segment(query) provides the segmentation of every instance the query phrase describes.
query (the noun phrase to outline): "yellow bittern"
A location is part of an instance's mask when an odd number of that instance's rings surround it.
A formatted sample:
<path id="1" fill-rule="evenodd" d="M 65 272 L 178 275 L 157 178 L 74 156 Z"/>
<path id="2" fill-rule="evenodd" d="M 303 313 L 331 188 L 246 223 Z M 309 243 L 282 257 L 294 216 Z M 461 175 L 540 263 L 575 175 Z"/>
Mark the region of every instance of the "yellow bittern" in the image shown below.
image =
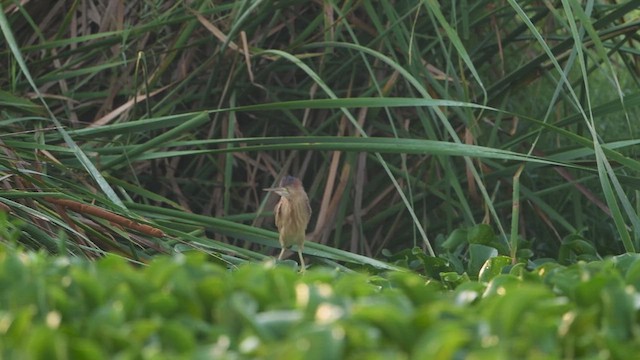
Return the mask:
<path id="1" fill-rule="evenodd" d="M 281 197 L 274 210 L 275 216 L 275 223 L 279 233 L 279 241 L 282 249 L 277 260 L 281 260 L 286 248 L 296 244 L 297 246 L 302 272 L 306 268 L 302 254 L 305 238 L 306 230 L 311 214 L 311 209 L 307 195 L 300 180 L 291 176 L 285 176 L 280 182 L 279 187 L 262 189 L 266 191 L 276 192 Z"/>

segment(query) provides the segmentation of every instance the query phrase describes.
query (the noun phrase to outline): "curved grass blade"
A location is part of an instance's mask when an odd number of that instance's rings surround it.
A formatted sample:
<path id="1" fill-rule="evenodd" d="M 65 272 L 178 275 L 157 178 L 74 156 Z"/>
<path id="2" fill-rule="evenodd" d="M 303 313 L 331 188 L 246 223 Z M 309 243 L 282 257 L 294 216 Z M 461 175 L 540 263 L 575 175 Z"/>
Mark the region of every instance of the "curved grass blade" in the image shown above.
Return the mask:
<path id="1" fill-rule="evenodd" d="M 100 188 L 111 201 L 119 207 L 125 209 L 124 205 L 120 199 L 101 174 L 78 145 L 73 140 L 53 113 L 44 99 L 31 75 L 13 35 L 1 4 L 0 5 L 0 27 L 13 56 L 18 64 L 25 77 L 42 103 L 48 114 L 50 119 L 69 147 L 85 169 L 97 183 Z"/>

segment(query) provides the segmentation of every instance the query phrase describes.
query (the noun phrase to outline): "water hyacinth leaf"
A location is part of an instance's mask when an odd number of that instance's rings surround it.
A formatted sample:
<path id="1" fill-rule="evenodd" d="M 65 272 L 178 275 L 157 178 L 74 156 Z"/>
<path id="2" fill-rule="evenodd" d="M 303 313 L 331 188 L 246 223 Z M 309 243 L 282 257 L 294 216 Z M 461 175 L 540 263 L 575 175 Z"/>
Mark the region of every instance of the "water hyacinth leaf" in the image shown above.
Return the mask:
<path id="1" fill-rule="evenodd" d="M 509 274 L 499 274 L 492 279 L 488 284 L 483 294 L 483 297 L 502 296 L 510 288 L 515 288 L 521 285 L 521 280 L 514 276 Z"/>
<path id="2" fill-rule="evenodd" d="M 502 255 L 503 256 L 497 256 L 486 260 L 479 272 L 479 281 L 484 282 L 488 282 L 498 275 L 502 273 L 504 268 L 512 264 L 512 260 L 510 257 Z"/>
<path id="3" fill-rule="evenodd" d="M 389 278 L 393 287 L 396 287 L 402 290 L 411 300 L 416 305 L 430 302 L 432 300 L 440 298 L 440 293 L 443 289 L 442 285 L 438 282 L 428 280 L 419 275 L 412 273 L 399 273 L 398 272 L 389 274 Z"/>
<path id="4" fill-rule="evenodd" d="M 471 281 L 459 285 L 454 291 L 455 295 L 454 299 L 457 305 L 468 305 L 473 303 L 480 299 L 485 290 L 485 285 L 479 282 L 471 282 Z"/>
<path id="5" fill-rule="evenodd" d="M 378 344 L 382 341 L 383 335 L 379 329 L 367 323 L 359 322 L 354 323 L 348 323 L 344 324 L 343 328 L 345 331 L 345 335 L 348 340 L 349 348 L 356 349 L 361 352 L 365 352 L 371 349 L 376 349 Z"/>
<path id="6" fill-rule="evenodd" d="M 496 236 L 493 230 L 489 225 L 485 224 L 479 224 L 472 227 L 468 230 L 467 238 L 468 244 L 473 244 L 492 245 L 496 238 Z"/>
<path id="7" fill-rule="evenodd" d="M 384 285 L 376 285 L 385 283 L 380 277 L 369 277 L 363 274 L 354 273 L 352 276 L 347 277 L 343 277 L 336 273 L 332 273 L 330 277 L 324 282 L 315 284 L 309 279 L 308 286 L 318 293 L 322 299 L 333 299 L 337 293 L 347 294 L 357 298 L 366 296 L 379 292 L 383 287 L 388 287 L 388 279 Z M 333 284 L 330 286 L 327 284 Z"/>
<path id="8" fill-rule="evenodd" d="M 458 228 L 453 230 L 449 236 L 441 245 L 442 248 L 449 251 L 453 251 L 461 245 L 465 244 L 468 240 L 468 229 Z"/>
<path id="9" fill-rule="evenodd" d="M 178 301 L 175 296 L 172 296 L 168 294 L 160 293 L 154 293 L 147 298 L 145 303 L 145 307 L 152 313 L 167 316 L 171 314 L 176 311 L 179 306 Z"/>
<path id="10" fill-rule="evenodd" d="M 526 280 L 536 282 L 541 282 L 541 278 L 537 272 L 527 269 L 527 266 L 529 266 L 529 263 L 523 262 L 513 264 L 513 265 L 509 267 L 509 274 L 517 277 L 522 280 Z"/>
<path id="11" fill-rule="evenodd" d="M 302 312 L 295 310 L 272 310 L 270 311 L 261 312 L 255 315 L 255 325 L 261 328 L 260 332 L 268 333 L 275 339 L 281 338 L 292 331 L 304 318 Z"/>
<path id="12" fill-rule="evenodd" d="M 438 257 L 433 257 L 424 255 L 422 259 L 423 264 L 426 275 L 434 279 L 441 279 L 441 273 L 455 271 L 451 267 L 448 261 L 442 258 Z"/>
<path id="13" fill-rule="evenodd" d="M 477 277 L 484 263 L 489 259 L 498 256 L 498 250 L 493 247 L 477 244 L 470 244 L 469 249 L 469 254 L 470 258 L 467 271 L 472 277 Z"/>
<path id="14" fill-rule="evenodd" d="M 539 285 L 529 284 L 524 284 L 518 281 L 506 280 L 511 275 L 501 275 L 493 280 L 500 279 L 501 285 L 492 284 L 488 285 L 495 290 L 494 294 L 497 295 L 491 303 L 487 303 L 486 314 L 490 323 L 492 332 L 498 336 L 505 337 L 513 336 L 516 333 L 528 333 L 527 327 L 536 322 L 537 318 L 540 314 L 536 310 L 542 304 L 553 297 L 551 291 Z"/>
<path id="15" fill-rule="evenodd" d="M 34 327 L 32 335 L 28 337 L 28 340 L 25 345 L 31 358 L 35 358 L 44 359 L 48 358 L 53 354 L 63 354 L 67 351 L 68 343 L 65 339 L 62 334 L 43 325 Z"/>
<path id="16" fill-rule="evenodd" d="M 174 351 L 178 354 L 187 354 L 195 348 L 195 340 L 190 331 L 182 324 L 176 321 L 165 321 L 159 329 L 159 337 L 163 348 L 170 351 Z"/>
<path id="17" fill-rule="evenodd" d="M 620 270 L 625 275 L 631 268 L 635 266 L 636 263 L 640 261 L 640 254 L 634 253 L 626 253 L 619 255 L 615 256 L 608 260 L 612 261 L 616 268 Z"/>
<path id="18" fill-rule="evenodd" d="M 416 343 L 415 349 L 413 351 L 415 359 L 454 359 L 464 354 L 465 346 L 472 341 L 473 336 L 470 330 L 456 323 L 444 323 L 424 334 Z"/>
<path id="19" fill-rule="evenodd" d="M 369 323 L 380 329 L 384 335 L 395 342 L 404 346 L 409 346 L 413 341 L 414 335 L 411 331 L 409 324 L 410 319 L 413 309 L 410 301 L 402 296 L 396 297 L 390 293 L 385 296 L 380 296 L 375 299 L 357 303 L 352 306 L 353 318 Z"/>
<path id="20" fill-rule="evenodd" d="M 346 340 L 346 336 L 345 331 L 342 327 L 334 325 L 322 325 L 315 324 L 297 329 L 294 338 L 296 343 L 303 345 L 306 349 L 304 355 L 304 359 L 320 360 L 325 359 L 339 359 L 344 357 L 344 352 Z"/>
<path id="21" fill-rule="evenodd" d="M 95 343 L 86 339 L 77 339 L 71 343 L 69 349 L 71 358 L 80 359 L 93 359 L 98 360 L 107 359 L 106 355 L 99 346 Z"/>
<path id="22" fill-rule="evenodd" d="M 636 291 L 640 290 L 640 260 L 636 257 L 633 262 L 630 263 L 626 268 L 624 272 L 624 278 L 626 283 L 633 286 L 636 290 Z"/>
<path id="23" fill-rule="evenodd" d="M 620 286 L 621 280 L 619 275 L 610 273 L 598 273 L 593 276 L 583 275 L 582 279 L 575 288 L 575 296 L 574 300 L 581 306 L 591 306 L 595 304 L 600 304 L 602 300 L 602 297 L 609 287 L 615 285 Z"/>
<path id="24" fill-rule="evenodd" d="M 440 274 L 442 283 L 452 289 L 456 288 L 460 285 L 469 282 L 470 280 L 469 276 L 465 273 L 460 274 L 456 272 L 446 272 Z"/>
<path id="25" fill-rule="evenodd" d="M 619 342 L 625 342 L 632 339 L 637 311 L 635 306 L 636 298 L 639 296 L 635 290 L 627 289 L 622 281 L 610 281 L 605 286 L 601 294 L 602 308 L 603 308 L 602 319 L 603 330 L 606 338 Z"/>
<path id="26" fill-rule="evenodd" d="M 516 253 L 516 258 L 518 262 L 525 262 L 528 260 L 533 258 L 535 254 L 533 250 L 525 248 L 518 248 L 517 252 Z"/>
<path id="27" fill-rule="evenodd" d="M 252 318 L 253 319 L 260 305 L 251 297 L 248 294 L 236 291 L 231 293 L 225 300 L 216 304 L 215 310 L 215 316 L 218 320 L 220 324 L 226 328 L 230 336 L 238 336 L 242 329 L 255 329 Z M 269 334 L 255 334 L 259 336 L 261 335 L 270 338 Z"/>
<path id="28" fill-rule="evenodd" d="M 577 259 L 586 260 L 596 260 L 600 258 L 593 244 L 587 241 L 582 237 L 578 235 L 571 235 L 565 238 L 564 238 L 560 247 L 558 255 L 558 261 L 563 264 L 567 264 L 575 262 Z"/>

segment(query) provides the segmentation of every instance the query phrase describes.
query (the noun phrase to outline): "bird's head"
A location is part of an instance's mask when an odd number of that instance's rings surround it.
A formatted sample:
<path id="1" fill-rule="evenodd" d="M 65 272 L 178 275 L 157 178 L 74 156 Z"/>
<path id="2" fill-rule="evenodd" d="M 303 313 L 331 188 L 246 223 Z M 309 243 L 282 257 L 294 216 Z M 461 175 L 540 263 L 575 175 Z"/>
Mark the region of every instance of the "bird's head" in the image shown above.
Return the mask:
<path id="1" fill-rule="evenodd" d="M 301 181 L 297 178 L 292 176 L 286 176 L 281 179 L 278 187 L 272 188 L 268 188 L 262 189 L 265 191 L 274 192 L 281 196 L 286 198 L 290 198 L 297 192 L 301 190 L 304 191 L 302 185 Z"/>

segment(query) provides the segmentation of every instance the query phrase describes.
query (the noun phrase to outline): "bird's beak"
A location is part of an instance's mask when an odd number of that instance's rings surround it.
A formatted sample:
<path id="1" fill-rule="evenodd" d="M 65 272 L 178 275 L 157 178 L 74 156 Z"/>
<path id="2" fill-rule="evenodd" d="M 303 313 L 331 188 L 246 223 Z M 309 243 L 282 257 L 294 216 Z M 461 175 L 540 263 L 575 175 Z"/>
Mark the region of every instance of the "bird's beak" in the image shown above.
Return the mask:
<path id="1" fill-rule="evenodd" d="M 278 187 L 274 188 L 264 188 L 263 191 L 274 192 L 281 196 L 287 196 L 288 194 L 288 192 L 286 188 L 284 187 Z"/>

